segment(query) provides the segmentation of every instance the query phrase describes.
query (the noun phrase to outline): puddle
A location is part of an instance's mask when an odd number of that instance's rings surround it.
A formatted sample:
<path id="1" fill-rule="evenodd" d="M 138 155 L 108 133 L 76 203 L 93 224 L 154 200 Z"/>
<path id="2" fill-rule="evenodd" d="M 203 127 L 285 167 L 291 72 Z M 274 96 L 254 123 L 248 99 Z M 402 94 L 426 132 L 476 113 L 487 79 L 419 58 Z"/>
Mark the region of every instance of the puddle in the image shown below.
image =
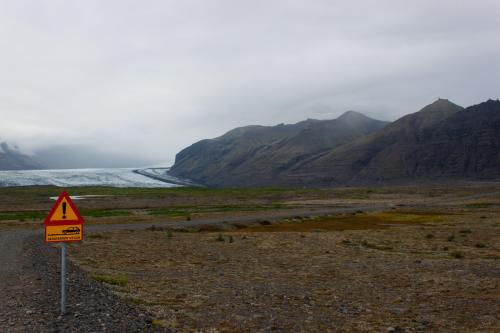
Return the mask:
<path id="1" fill-rule="evenodd" d="M 71 196 L 69 197 L 73 200 L 83 200 L 88 198 L 99 197 L 105 197 L 109 195 L 77 195 L 75 196 Z M 49 197 L 50 199 L 55 201 L 56 200 L 58 199 L 58 196 L 53 196 L 55 197 Z"/>

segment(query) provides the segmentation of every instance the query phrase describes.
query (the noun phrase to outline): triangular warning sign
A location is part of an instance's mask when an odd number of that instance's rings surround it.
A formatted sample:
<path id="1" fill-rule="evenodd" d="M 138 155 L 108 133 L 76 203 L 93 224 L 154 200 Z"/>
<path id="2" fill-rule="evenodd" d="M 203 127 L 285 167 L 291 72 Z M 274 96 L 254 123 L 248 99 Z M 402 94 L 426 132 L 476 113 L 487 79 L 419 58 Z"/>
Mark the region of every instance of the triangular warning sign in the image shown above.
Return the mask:
<path id="1" fill-rule="evenodd" d="M 58 225 L 83 224 L 84 221 L 82 217 L 79 213 L 77 209 L 67 192 L 62 192 L 61 194 L 52 208 L 44 223 L 47 224 Z"/>

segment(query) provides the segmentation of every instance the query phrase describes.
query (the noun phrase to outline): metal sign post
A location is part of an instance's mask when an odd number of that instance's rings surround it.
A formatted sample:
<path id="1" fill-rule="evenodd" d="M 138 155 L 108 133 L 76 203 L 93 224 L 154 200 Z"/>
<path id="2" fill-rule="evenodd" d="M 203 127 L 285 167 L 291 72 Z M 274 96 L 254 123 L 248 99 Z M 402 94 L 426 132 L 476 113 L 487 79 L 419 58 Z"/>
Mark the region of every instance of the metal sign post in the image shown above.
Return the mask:
<path id="1" fill-rule="evenodd" d="M 61 315 L 65 315 L 66 313 L 66 249 L 67 251 L 66 243 L 61 243 Z"/>
<path id="2" fill-rule="evenodd" d="M 67 283 L 66 279 L 67 265 L 67 247 L 66 242 L 78 242 L 83 240 L 83 229 L 84 219 L 79 213 L 71 198 L 67 192 L 62 192 L 46 218 L 44 222 L 45 228 L 45 241 L 48 243 L 59 243 L 61 247 L 61 315 L 66 315 L 66 310 L 67 294 L 66 296 Z"/>

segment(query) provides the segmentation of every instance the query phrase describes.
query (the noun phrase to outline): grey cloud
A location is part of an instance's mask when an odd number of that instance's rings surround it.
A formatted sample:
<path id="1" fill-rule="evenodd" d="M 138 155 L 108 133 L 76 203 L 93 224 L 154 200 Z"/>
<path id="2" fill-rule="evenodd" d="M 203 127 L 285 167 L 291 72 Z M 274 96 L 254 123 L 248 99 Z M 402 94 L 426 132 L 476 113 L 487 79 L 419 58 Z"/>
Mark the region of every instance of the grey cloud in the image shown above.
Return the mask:
<path id="1" fill-rule="evenodd" d="M 442 0 L 438 1 L 322 1 L 112 1 L 25 1 L 13 0 L 0 2 L 0 38 L 2 45 L 0 56 L 0 135 L 30 151 L 56 144 L 95 146 L 120 154 L 130 154 L 146 160 L 171 161 L 178 150 L 201 138 L 217 136 L 236 126 L 295 122 L 303 119 L 335 117 L 349 108 L 387 121 L 415 111 L 439 97 L 448 98 L 464 106 L 499 97 L 500 47 L 496 40 L 500 32 L 500 2 L 487 0 L 471 1 Z"/>

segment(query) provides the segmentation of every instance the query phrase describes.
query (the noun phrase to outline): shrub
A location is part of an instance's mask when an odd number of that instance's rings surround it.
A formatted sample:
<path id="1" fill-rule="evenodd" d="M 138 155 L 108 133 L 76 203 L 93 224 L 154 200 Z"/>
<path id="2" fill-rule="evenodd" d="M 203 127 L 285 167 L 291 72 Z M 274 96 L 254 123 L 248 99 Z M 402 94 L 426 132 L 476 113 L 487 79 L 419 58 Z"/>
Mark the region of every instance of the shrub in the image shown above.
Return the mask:
<path id="1" fill-rule="evenodd" d="M 206 224 L 199 226 L 198 231 L 201 232 L 215 232 L 220 231 L 223 229 L 220 227 L 215 225 L 211 225 Z"/>
<path id="2" fill-rule="evenodd" d="M 94 280 L 112 285 L 121 286 L 126 286 L 128 282 L 128 277 L 125 275 L 117 275 L 97 274 L 92 274 L 91 276 Z"/>
<path id="3" fill-rule="evenodd" d="M 464 258 L 464 257 L 463 253 L 462 253 L 458 251 L 453 251 L 455 252 L 450 253 L 450 256 L 457 259 L 460 259 Z"/>
<path id="4" fill-rule="evenodd" d="M 248 226 L 244 224 L 238 223 L 233 223 L 235 224 L 230 224 L 237 229 L 241 229 L 248 228 Z"/>
<path id="5" fill-rule="evenodd" d="M 156 227 L 155 225 L 151 225 L 153 226 L 146 228 L 146 230 L 155 232 L 156 231 L 161 231 L 165 229 L 162 227 Z"/>

